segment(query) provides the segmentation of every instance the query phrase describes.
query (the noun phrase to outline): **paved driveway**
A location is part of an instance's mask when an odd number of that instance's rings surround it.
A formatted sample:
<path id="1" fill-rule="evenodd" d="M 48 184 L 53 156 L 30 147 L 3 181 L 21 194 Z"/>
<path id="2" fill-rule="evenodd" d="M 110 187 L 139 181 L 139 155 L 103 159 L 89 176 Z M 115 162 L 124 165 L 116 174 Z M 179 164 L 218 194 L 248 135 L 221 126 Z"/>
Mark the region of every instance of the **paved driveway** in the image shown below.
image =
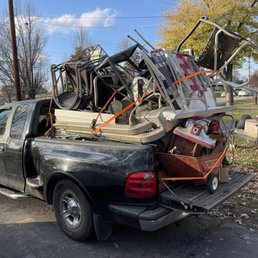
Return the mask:
<path id="1" fill-rule="evenodd" d="M 60 230 L 55 221 L 53 213 L 50 207 L 43 202 L 39 200 L 31 198 L 16 200 L 11 200 L 0 195 L 0 257 L 70 257 L 74 258 L 81 257 L 168 257 L 244 257 L 258 257 L 258 232 L 249 229 L 229 221 L 223 221 L 209 216 L 189 217 L 177 224 L 171 225 L 156 232 L 142 232 L 138 230 L 122 226 L 115 226 L 114 231 L 110 239 L 103 242 L 98 242 L 94 240 L 81 243 L 76 242 L 66 237 Z"/>

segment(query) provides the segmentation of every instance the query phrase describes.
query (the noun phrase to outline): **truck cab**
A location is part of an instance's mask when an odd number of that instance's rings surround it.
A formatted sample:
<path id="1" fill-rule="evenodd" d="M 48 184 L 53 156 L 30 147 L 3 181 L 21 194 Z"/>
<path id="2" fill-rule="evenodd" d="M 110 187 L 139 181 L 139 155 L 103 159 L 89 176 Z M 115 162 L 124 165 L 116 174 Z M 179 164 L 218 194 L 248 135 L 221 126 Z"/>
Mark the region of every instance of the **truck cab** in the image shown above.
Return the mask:
<path id="1" fill-rule="evenodd" d="M 1 163 L 0 183 L 15 190 L 22 192 L 26 192 L 26 179 L 30 178 L 36 175 L 35 168 L 33 168 L 33 162 L 31 158 L 29 150 L 31 141 L 34 137 L 44 135 L 48 128 L 45 123 L 48 111 L 49 100 L 43 100 L 39 101 L 24 101 L 17 103 L 4 105 L 0 109 L 0 165 Z"/>

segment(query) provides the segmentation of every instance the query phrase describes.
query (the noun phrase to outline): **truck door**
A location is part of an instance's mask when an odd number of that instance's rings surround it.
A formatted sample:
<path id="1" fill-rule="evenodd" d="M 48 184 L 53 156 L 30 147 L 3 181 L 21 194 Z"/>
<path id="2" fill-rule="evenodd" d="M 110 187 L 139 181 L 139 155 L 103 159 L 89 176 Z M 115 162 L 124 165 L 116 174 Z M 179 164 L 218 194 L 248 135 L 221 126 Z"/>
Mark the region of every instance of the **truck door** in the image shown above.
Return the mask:
<path id="1" fill-rule="evenodd" d="M 27 119 L 29 110 L 29 104 L 19 104 L 16 109 L 11 123 L 10 132 L 5 151 L 5 166 L 8 179 L 7 184 L 8 187 L 15 189 L 19 191 L 24 191 L 25 183 L 25 179 L 23 171 L 23 162 L 24 142 L 26 131 L 26 123 L 28 123 Z"/>
<path id="2" fill-rule="evenodd" d="M 5 165 L 5 161 L 4 163 L 5 157 L 5 150 L 6 146 L 7 134 L 6 128 L 7 122 L 11 112 L 11 107 L 7 108 L 0 109 L 0 184 L 5 185 L 6 185 L 7 181 L 7 175 Z"/>

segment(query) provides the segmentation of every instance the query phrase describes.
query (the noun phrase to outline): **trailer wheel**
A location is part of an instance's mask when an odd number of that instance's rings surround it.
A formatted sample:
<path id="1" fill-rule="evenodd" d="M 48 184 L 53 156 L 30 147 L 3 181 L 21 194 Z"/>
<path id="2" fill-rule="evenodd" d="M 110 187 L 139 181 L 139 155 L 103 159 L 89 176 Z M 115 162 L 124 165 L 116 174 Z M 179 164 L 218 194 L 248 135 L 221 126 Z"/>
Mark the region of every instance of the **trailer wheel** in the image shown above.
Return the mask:
<path id="1" fill-rule="evenodd" d="M 244 130 L 246 120 L 249 119 L 251 119 L 251 116 L 247 114 L 246 114 L 244 115 L 243 115 L 237 125 L 237 129 L 241 129 Z"/>
<path id="2" fill-rule="evenodd" d="M 88 201 L 86 197 L 76 185 L 69 180 L 63 180 L 58 182 L 55 188 L 53 198 L 53 202 L 55 214 L 57 222 L 66 235 L 73 239 L 73 240 L 80 241 L 86 240 L 90 235 L 92 231 L 93 225 L 92 214 L 92 210 Z"/>
<path id="3" fill-rule="evenodd" d="M 211 173 L 209 176 L 207 184 L 208 189 L 211 194 L 216 192 L 217 189 L 219 184 L 219 180 L 218 175 L 214 174 L 216 173 Z"/>

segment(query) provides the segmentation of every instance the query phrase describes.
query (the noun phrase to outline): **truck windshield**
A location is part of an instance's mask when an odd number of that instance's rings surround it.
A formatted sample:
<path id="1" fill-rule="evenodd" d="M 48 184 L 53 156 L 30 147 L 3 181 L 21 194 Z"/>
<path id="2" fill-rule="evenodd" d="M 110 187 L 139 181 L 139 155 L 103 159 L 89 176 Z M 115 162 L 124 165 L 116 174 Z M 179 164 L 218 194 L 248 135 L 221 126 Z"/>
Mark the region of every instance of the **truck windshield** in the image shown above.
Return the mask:
<path id="1" fill-rule="evenodd" d="M 6 125 L 11 109 L 6 109 L 8 110 L 3 109 L 5 110 L 0 110 L 0 135 L 3 135 L 5 131 Z"/>

